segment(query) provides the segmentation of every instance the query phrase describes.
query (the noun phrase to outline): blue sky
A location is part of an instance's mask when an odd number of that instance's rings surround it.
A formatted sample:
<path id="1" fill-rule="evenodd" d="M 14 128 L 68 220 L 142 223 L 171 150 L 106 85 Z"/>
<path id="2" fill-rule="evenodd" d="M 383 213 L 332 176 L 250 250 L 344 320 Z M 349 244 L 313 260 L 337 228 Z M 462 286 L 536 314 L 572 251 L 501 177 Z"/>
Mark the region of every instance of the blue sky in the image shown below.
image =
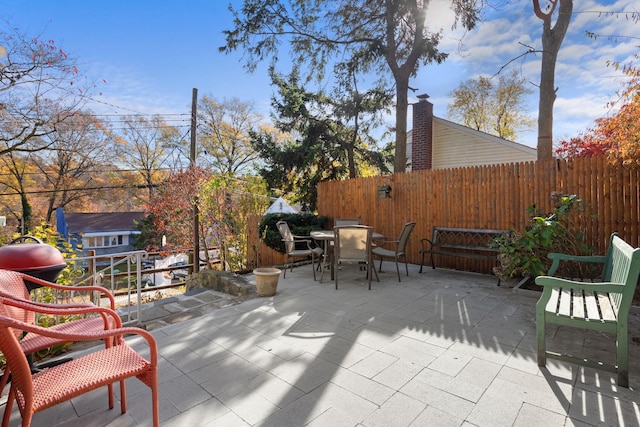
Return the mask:
<path id="1" fill-rule="evenodd" d="M 88 107 L 101 114 L 172 114 L 189 112 L 193 87 L 201 95 L 211 95 L 220 99 L 236 97 L 242 101 L 254 103 L 257 110 L 268 117 L 271 91 L 265 65 L 250 75 L 243 69 L 240 52 L 230 55 L 219 54 L 217 48 L 224 43 L 222 30 L 230 28 L 232 19 L 225 0 L 112 0 L 108 2 L 69 0 L 46 1 L 0 0 L 0 18 L 30 35 L 55 40 L 56 44 L 78 58 L 79 69 L 91 79 L 101 83 Z M 640 36 L 640 22 L 635 23 L 625 15 L 605 16 L 600 11 L 640 12 L 634 1 L 606 1 L 576 0 L 568 34 L 559 55 L 555 81 L 559 89 L 554 112 L 554 139 L 571 136 L 593 124 L 594 119 L 608 114 L 606 104 L 620 87 L 621 74 L 606 66 L 607 60 L 624 61 L 640 51 L 638 39 L 619 38 L 616 43 L 604 37 L 594 41 L 585 36 L 585 30 L 605 35 Z M 487 11 L 486 22 L 480 22 L 474 30 L 464 36 L 463 45 L 459 48 L 460 33 L 449 31 L 451 19 L 446 0 L 433 0 L 428 20 L 433 28 L 446 29 L 440 49 L 451 53 L 445 64 L 423 67 L 410 85 L 418 90 L 409 97 L 415 103 L 417 94 L 428 93 L 436 115 L 445 118 L 449 95 L 462 81 L 482 75 L 493 76 L 505 64 L 525 51 L 524 45 L 540 48 L 541 21 L 534 16 L 530 1 L 504 1 L 500 11 Z M 509 68 L 516 67 L 535 85 L 539 82 L 540 56 L 529 55 L 510 64 Z M 537 88 L 527 100 L 527 109 L 533 118 L 537 117 Z M 523 143 L 535 146 L 535 129 L 520 139 Z"/>

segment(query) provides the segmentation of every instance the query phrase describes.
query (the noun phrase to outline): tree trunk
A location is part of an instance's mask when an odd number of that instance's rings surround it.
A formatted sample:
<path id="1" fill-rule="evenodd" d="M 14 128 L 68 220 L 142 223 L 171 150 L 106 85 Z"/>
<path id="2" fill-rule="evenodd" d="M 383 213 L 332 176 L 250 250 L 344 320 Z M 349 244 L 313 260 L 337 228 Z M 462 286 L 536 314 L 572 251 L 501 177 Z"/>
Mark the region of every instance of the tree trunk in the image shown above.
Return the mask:
<path id="1" fill-rule="evenodd" d="M 543 48 L 541 66 L 538 125 L 537 157 L 539 161 L 553 158 L 553 106 L 556 98 L 555 77 L 555 67 L 558 53 L 569 25 L 571 17 L 573 4 L 572 0 L 554 0 L 561 3 L 555 25 L 551 28 L 551 20 L 553 9 L 548 13 L 543 13 L 540 8 L 538 0 L 533 0 L 535 14 L 543 21 L 542 44 Z"/>
<path id="2" fill-rule="evenodd" d="M 407 143 L 407 123 L 408 101 L 408 83 L 409 77 L 403 75 L 399 72 L 395 74 L 396 90 L 396 145 L 395 150 L 394 173 L 405 172 L 407 160 L 407 151 L 406 147 Z"/>
<path id="3" fill-rule="evenodd" d="M 21 234 L 24 235 L 28 234 L 30 232 L 32 223 L 32 209 L 27 197 L 27 195 L 24 189 L 21 189 L 21 197 L 22 215 Z"/>
<path id="4" fill-rule="evenodd" d="M 553 107 L 556 97 L 556 92 L 554 85 L 555 64 L 557 55 L 545 51 L 542 56 L 541 77 L 540 81 L 539 102 L 538 130 L 537 147 L 537 160 L 542 160 L 551 159 L 553 154 L 553 140 L 552 136 L 553 130 Z"/>
<path id="5" fill-rule="evenodd" d="M 351 134 L 350 142 L 346 148 L 348 164 L 349 174 L 349 178 L 352 179 L 357 177 L 357 168 L 355 159 L 355 155 L 354 151 L 357 144 L 359 132 L 359 113 L 361 106 L 359 101 L 356 105 L 354 117 L 354 126 L 353 131 Z"/>

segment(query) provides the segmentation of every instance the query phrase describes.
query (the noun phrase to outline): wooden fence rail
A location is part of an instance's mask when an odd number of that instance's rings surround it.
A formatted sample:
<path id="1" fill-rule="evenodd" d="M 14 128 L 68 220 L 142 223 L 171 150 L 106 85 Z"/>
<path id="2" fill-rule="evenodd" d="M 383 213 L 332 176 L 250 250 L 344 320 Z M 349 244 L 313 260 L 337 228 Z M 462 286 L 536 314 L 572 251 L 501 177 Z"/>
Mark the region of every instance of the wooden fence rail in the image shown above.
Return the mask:
<path id="1" fill-rule="evenodd" d="M 585 232 L 587 243 L 596 248 L 596 253 L 604 253 L 610 234 L 617 230 L 622 238 L 634 246 L 638 246 L 640 214 L 640 171 L 608 164 L 604 157 L 572 159 L 450 169 L 417 171 L 377 177 L 325 182 L 318 185 L 318 214 L 330 216 L 330 222 L 339 217 L 360 218 L 362 223 L 373 226 L 376 231 L 392 236 L 398 235 L 406 222 L 414 221 L 418 222 L 408 246 L 408 258 L 410 263 L 419 263 L 420 238 L 430 237 L 433 226 L 523 230 L 527 225 L 528 218 L 527 207 L 534 205 L 545 213 L 553 209 L 552 193 L 575 194 L 583 200 L 585 209 L 578 219 L 579 229 Z M 443 267 L 490 273 L 492 264 L 482 260 L 447 258 L 438 261 Z M 258 239 L 255 227 L 253 257 L 262 265 L 276 265 L 284 262 L 284 257 L 269 251 Z M 378 199 L 378 188 L 386 183 L 392 187 L 391 198 Z"/>

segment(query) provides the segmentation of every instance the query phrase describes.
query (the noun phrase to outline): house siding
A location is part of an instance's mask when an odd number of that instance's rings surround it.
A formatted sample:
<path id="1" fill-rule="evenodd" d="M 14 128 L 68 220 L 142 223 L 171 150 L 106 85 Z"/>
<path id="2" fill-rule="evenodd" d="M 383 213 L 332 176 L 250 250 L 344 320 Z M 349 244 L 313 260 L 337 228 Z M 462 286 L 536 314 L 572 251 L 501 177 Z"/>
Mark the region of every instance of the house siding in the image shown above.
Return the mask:
<path id="1" fill-rule="evenodd" d="M 57 226 L 58 234 L 64 239 L 68 241 L 77 252 L 77 256 L 87 256 L 90 249 L 97 255 L 109 255 L 115 253 L 128 252 L 134 250 L 135 241 L 140 232 L 135 229 L 135 223 L 144 217 L 144 212 L 85 213 L 65 213 L 63 208 L 58 207 L 56 211 Z M 108 236 L 118 239 L 118 235 L 123 237 L 124 242 L 106 245 L 102 244 L 93 246 L 89 245 L 87 239 L 94 237 L 102 238 Z"/>
<path id="2" fill-rule="evenodd" d="M 511 142 L 476 131 L 439 118 L 434 117 L 433 124 L 433 169 L 439 169 L 488 165 L 528 161 L 536 161 L 536 152 L 534 148 Z"/>

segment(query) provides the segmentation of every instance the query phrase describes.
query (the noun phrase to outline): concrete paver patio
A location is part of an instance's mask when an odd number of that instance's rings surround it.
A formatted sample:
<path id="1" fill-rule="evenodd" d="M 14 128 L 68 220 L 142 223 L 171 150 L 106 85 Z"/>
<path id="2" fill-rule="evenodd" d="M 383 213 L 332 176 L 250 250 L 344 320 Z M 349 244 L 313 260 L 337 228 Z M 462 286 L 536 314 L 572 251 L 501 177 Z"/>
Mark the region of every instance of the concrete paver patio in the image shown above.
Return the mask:
<path id="1" fill-rule="evenodd" d="M 541 370 L 535 360 L 534 296 L 515 294 L 508 286 L 497 286 L 493 276 L 430 268 L 420 275 L 417 266 L 410 266 L 410 275 L 398 283 L 393 263 L 384 263 L 386 269 L 367 291 L 364 273 L 351 268 L 341 273 L 339 290 L 326 278 L 324 283 L 314 282 L 309 265 L 297 267 L 280 281 L 276 296 L 248 300 L 230 307 L 206 310 L 198 317 L 153 330 L 160 351 L 160 409 L 162 426 L 592 426 L 640 426 L 640 343 L 630 343 L 630 389 L 617 387 L 614 374 L 554 361 Z M 151 426 L 150 391 L 136 379 L 127 381 L 128 412 L 121 416 L 118 404 L 112 411 L 107 408 L 106 390 L 98 390 L 35 415 L 33 426 Z M 615 359 L 614 338 L 597 333 L 553 327 L 548 333 L 548 348 L 601 357 L 610 362 Z M 631 316 L 631 336 L 640 337 L 640 315 L 636 309 Z M 11 424 L 19 425 L 19 415 L 14 407 Z"/>

